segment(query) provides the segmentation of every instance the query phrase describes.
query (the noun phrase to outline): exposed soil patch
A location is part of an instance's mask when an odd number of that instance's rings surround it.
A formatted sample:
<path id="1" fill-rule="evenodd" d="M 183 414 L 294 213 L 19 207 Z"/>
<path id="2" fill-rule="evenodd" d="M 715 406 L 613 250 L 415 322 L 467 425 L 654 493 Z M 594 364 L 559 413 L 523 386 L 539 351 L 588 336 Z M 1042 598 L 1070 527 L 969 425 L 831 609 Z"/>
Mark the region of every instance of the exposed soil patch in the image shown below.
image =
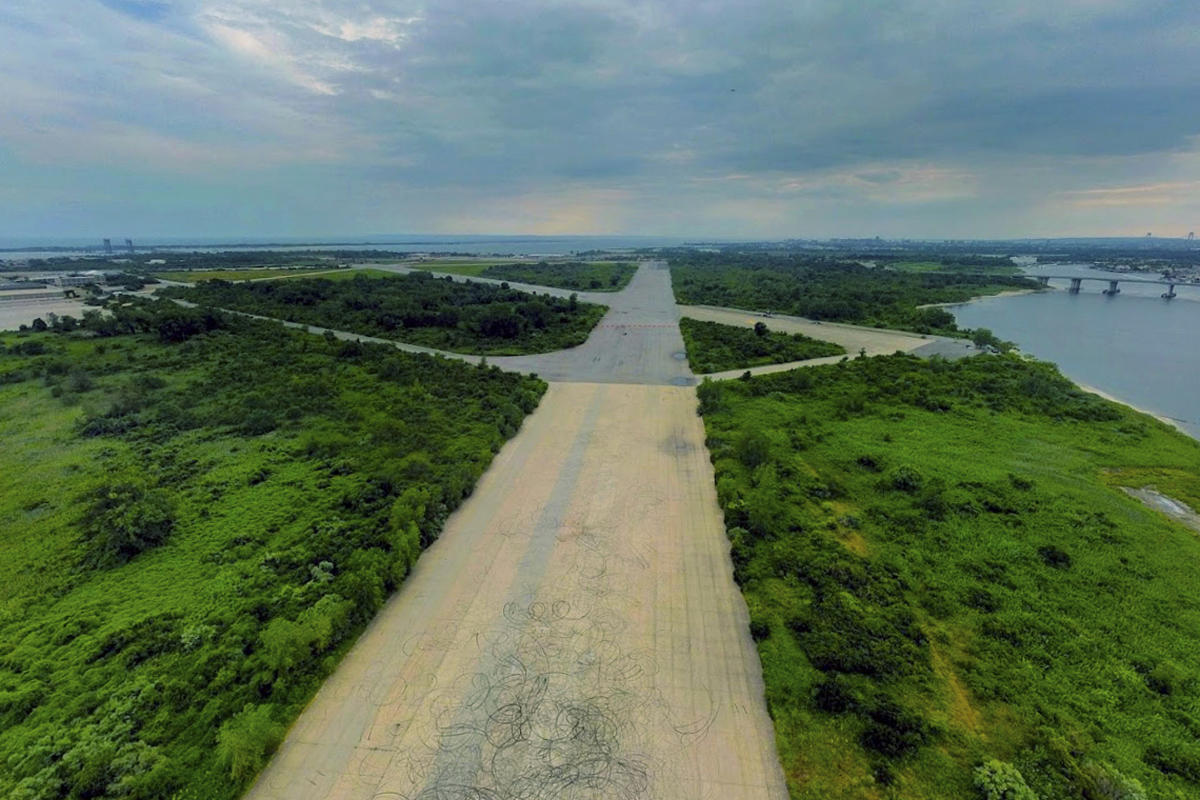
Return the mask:
<path id="1" fill-rule="evenodd" d="M 1200 532 L 1200 515 L 1183 503 L 1148 487 L 1137 489 L 1126 487 L 1120 487 L 1123 491 L 1139 500 L 1150 508 L 1159 511 L 1189 527 L 1195 531 Z"/>

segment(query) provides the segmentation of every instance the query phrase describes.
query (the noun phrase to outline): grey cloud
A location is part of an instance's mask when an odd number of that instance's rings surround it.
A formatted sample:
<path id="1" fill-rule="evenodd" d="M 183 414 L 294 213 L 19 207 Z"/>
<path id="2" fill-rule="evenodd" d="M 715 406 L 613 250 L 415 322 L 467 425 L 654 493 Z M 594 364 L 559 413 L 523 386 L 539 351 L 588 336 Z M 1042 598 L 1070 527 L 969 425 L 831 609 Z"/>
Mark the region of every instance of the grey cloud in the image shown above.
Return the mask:
<path id="1" fill-rule="evenodd" d="M 1200 59 L 1193 37 L 1200 15 L 1194 4 L 1151 0 L 1112 2 L 1000 0 L 985 7 L 946 0 L 897 0 L 875 3 L 694 0 L 594 0 L 584 3 L 450 1 L 425 4 L 363 0 L 192 0 L 169 7 L 149 0 L 67 0 L 53 13 L 34 0 L 17 0 L 0 13 L 0 34 L 14 42 L 0 54 L 0 81 L 26 128 L 0 121 L 0 142 L 33 163 L 54 156 L 24 134 L 38 127 L 59 132 L 59 141 L 87 141 L 89 132 L 133 127 L 165 151 L 227 152 L 229 166 L 205 180 L 241 185 L 247 175 L 260 174 L 265 195 L 294 190 L 263 164 L 326 165 L 322 179 L 378 197 L 453 192 L 458 205 L 506 191 L 550 195 L 621 187 L 630 204 L 653 214 L 673 192 L 692 192 L 678 204 L 696 206 L 692 219 L 718 218 L 731 202 L 817 203 L 870 206 L 872 186 L 907 186 L 907 164 L 940 164 L 947 168 L 1022 174 L 1027 182 L 996 181 L 995 195 L 975 199 L 976 209 L 1017 208 L 1034 190 L 1114 179 L 1117 169 L 1099 162 L 1149 158 L 1160 171 L 1200 133 L 1200 89 L 1193 89 Z M 97 168 L 172 171 L 169 163 L 131 165 L 98 151 Z M 805 178 L 805 188 L 784 196 L 772 187 L 780 175 Z M 854 182 L 822 183 L 833 172 L 856 176 Z M 1056 172 L 1044 168 L 1047 159 L 1072 163 Z M 423 211 L 434 224 L 441 209 L 431 203 Z M 1084 177 L 1079 163 L 1097 162 Z"/>

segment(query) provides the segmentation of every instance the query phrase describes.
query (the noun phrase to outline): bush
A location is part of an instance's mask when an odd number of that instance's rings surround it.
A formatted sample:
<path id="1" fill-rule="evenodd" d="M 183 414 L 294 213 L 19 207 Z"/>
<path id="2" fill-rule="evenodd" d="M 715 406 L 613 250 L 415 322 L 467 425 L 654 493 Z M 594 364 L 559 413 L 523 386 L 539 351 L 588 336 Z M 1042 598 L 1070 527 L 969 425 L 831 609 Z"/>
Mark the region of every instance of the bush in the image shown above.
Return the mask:
<path id="1" fill-rule="evenodd" d="M 217 735 L 217 755 L 230 771 L 231 778 L 239 783 L 255 775 L 274 751 L 282 740 L 284 728 L 272 719 L 272 706 L 246 704 L 241 712 L 222 725 Z"/>
<path id="2" fill-rule="evenodd" d="M 907 466 L 901 466 L 892 472 L 890 479 L 891 488 L 909 493 L 915 493 L 921 489 L 924 484 L 924 479 L 920 472 L 914 468 Z"/>
<path id="3" fill-rule="evenodd" d="M 930 740 L 932 730 L 921 717 L 887 700 L 883 700 L 874 708 L 869 711 L 870 721 L 860 737 L 861 744 L 869 750 L 890 758 L 899 758 L 914 752 Z M 1001 795 L 1007 800 L 1017 800 L 1016 796 L 1011 799 Z"/>
<path id="4" fill-rule="evenodd" d="M 1039 556 L 1046 565 L 1056 569 L 1069 569 L 1071 565 L 1071 559 L 1070 555 L 1056 545 L 1049 544 L 1039 547 L 1038 552 Z"/>
<path id="5" fill-rule="evenodd" d="M 1030 789 L 1020 771 L 1014 765 L 996 760 L 988 760 L 974 770 L 974 783 L 983 800 L 1039 800 L 1034 792 Z"/>
<path id="6" fill-rule="evenodd" d="M 89 373 L 78 367 L 74 367 L 69 371 L 66 385 L 68 390 L 72 392 L 79 393 L 85 392 L 91 390 L 95 385 L 93 380 Z"/>
<path id="7" fill-rule="evenodd" d="M 174 524 L 174 509 L 166 494 L 134 483 L 119 483 L 100 487 L 90 494 L 91 500 L 80 523 L 88 553 L 88 560 L 92 566 L 105 566 L 126 562 L 145 550 L 164 543 Z"/>
<path id="8" fill-rule="evenodd" d="M 1159 664 L 1149 671 L 1146 677 L 1147 686 L 1162 695 L 1171 695 L 1184 688 L 1184 684 L 1190 682 L 1188 675 L 1175 664 L 1168 662 Z"/>
<path id="9" fill-rule="evenodd" d="M 1165 774 L 1174 774 L 1193 782 L 1200 783 L 1200 747 L 1194 744 L 1171 743 L 1152 745 L 1146 752 L 1145 761 Z"/>
<path id="10" fill-rule="evenodd" d="M 859 705 L 859 700 L 847 678 L 836 673 L 830 674 L 816 687 L 812 702 L 814 708 L 829 713 L 838 714 L 853 710 Z"/>
<path id="11" fill-rule="evenodd" d="M 1146 800 L 1147 796 L 1145 790 L 1139 781 L 1126 777 L 1109 765 L 1092 762 L 1085 765 L 1081 772 L 1084 796 L 1089 800 Z"/>
<path id="12" fill-rule="evenodd" d="M 272 432 L 277 426 L 277 422 L 272 413 L 265 409 L 255 409 L 248 413 L 240 426 L 243 433 L 248 436 L 257 436 Z"/>
<path id="13" fill-rule="evenodd" d="M 752 429 L 747 431 L 736 440 L 735 447 L 735 453 L 737 457 L 745 466 L 753 468 L 765 463 L 770 459 L 770 452 L 771 442 L 765 433 L 757 429 Z"/>

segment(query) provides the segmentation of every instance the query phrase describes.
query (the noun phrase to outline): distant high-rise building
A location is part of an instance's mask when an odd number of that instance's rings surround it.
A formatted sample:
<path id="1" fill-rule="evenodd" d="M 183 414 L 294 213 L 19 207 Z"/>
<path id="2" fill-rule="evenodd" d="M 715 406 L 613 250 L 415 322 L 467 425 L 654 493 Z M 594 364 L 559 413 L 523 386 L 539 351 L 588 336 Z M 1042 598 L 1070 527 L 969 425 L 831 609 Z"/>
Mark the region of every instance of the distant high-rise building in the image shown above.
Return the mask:
<path id="1" fill-rule="evenodd" d="M 129 253 L 133 254 L 135 251 L 134 245 L 131 239 L 125 238 L 125 243 Z"/>
<path id="2" fill-rule="evenodd" d="M 111 241 L 108 237 L 103 239 L 103 244 L 106 255 L 112 255 L 113 251 Z"/>

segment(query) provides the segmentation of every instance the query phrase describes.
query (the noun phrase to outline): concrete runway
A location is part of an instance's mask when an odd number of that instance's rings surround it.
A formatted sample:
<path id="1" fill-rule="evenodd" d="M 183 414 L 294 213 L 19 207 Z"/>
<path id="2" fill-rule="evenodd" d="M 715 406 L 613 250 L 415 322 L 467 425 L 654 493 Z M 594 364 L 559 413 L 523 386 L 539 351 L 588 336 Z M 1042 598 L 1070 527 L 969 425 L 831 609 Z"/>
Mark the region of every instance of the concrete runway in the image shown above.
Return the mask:
<path id="1" fill-rule="evenodd" d="M 743 600 L 732 578 L 729 549 L 681 339 L 666 264 L 644 263 L 627 289 L 603 297 L 610 310 L 586 344 L 562 353 L 488 360 L 507 369 L 536 372 L 554 381 L 540 406 L 498 456 L 475 490 L 295 724 L 277 754 L 246 796 L 255 800 L 691 800 L 787 797 Z"/>

